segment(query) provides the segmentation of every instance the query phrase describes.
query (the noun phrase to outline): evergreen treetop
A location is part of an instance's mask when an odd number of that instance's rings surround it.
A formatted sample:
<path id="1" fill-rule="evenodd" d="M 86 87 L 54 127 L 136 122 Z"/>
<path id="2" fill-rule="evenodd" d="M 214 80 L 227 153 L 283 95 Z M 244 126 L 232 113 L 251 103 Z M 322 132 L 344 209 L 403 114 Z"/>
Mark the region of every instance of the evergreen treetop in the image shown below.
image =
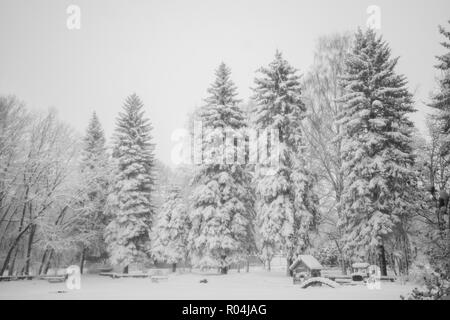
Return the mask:
<path id="1" fill-rule="evenodd" d="M 438 92 L 433 95 L 433 100 L 430 106 L 436 108 L 440 111 L 438 118 L 441 123 L 443 133 L 448 134 L 450 129 L 450 31 L 447 31 L 443 26 L 439 26 L 439 32 L 444 36 L 445 40 L 440 44 L 448 51 L 441 55 L 436 57 L 438 60 L 438 64 L 434 67 L 443 73 L 440 75 Z"/>

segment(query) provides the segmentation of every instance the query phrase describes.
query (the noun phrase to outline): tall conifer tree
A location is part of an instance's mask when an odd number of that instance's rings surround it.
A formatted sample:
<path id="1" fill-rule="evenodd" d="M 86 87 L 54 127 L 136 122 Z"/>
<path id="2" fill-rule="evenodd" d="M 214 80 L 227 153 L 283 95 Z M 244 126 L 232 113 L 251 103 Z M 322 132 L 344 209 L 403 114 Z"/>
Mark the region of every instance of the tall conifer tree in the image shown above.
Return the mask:
<path id="1" fill-rule="evenodd" d="M 81 227 L 83 232 L 87 232 L 91 235 L 86 238 L 86 242 L 82 244 L 80 268 L 82 273 L 85 258 L 87 251 L 90 250 L 92 255 L 103 256 L 105 249 L 103 234 L 108 221 L 108 217 L 105 212 L 106 202 L 110 180 L 110 160 L 106 150 L 104 133 L 96 113 L 94 112 L 88 126 L 83 142 L 83 146 L 82 157 L 80 166 L 81 170 L 83 194 L 83 213 L 80 217 Z"/>
<path id="2" fill-rule="evenodd" d="M 168 192 L 157 216 L 154 228 L 152 244 L 152 254 L 157 261 L 164 262 L 172 264 L 172 271 L 175 272 L 177 263 L 186 261 L 187 256 L 187 241 L 190 224 L 185 200 L 182 196 L 180 189 L 173 185 Z"/>
<path id="3" fill-rule="evenodd" d="M 236 88 L 230 77 L 231 71 L 223 62 L 216 71 L 216 79 L 208 90 L 209 96 L 205 99 L 206 105 L 201 109 L 200 119 L 202 123 L 203 131 L 202 164 L 197 166 L 194 181 L 194 189 L 192 197 L 193 208 L 190 214 L 192 225 L 190 236 L 191 256 L 195 265 L 202 267 L 218 267 L 222 273 L 227 273 L 230 263 L 239 263 L 244 260 L 252 245 L 253 240 L 252 217 L 252 198 L 250 184 L 250 176 L 241 158 L 243 149 L 243 141 L 242 134 L 246 126 L 243 113 L 238 104 Z"/>
<path id="4" fill-rule="evenodd" d="M 106 236 L 111 262 L 124 266 L 124 272 L 128 272 L 128 266 L 132 263 L 141 261 L 149 253 L 150 245 L 150 234 L 154 209 L 152 203 L 152 194 L 154 183 L 153 171 L 154 163 L 154 146 L 151 141 L 151 134 L 152 126 L 144 114 L 144 105 L 135 93 L 126 98 L 123 110 L 119 115 L 115 132 L 113 156 L 116 162 L 115 180 L 112 193 L 111 205 L 113 218 L 106 230 Z"/>
<path id="5" fill-rule="evenodd" d="M 345 234 L 345 247 L 354 257 L 360 255 L 367 259 L 371 255 L 377 255 L 382 275 L 386 275 L 386 245 L 395 235 L 402 234 L 402 223 L 413 210 L 410 206 L 412 200 L 407 197 L 412 193 L 408 191 L 414 180 L 412 168 L 414 159 L 411 146 L 411 138 L 413 123 L 408 119 L 407 114 L 414 111 L 412 104 L 412 96 L 408 91 L 405 77 L 394 72 L 399 58 L 391 58 L 391 51 L 388 44 L 370 28 L 364 32 L 359 29 L 356 34 L 353 50 L 346 61 L 346 70 L 342 82 L 346 92 L 342 98 L 343 107 L 339 117 L 341 126 L 343 168 L 345 177 L 343 194 L 340 201 L 341 209 L 340 224 Z"/>
<path id="6" fill-rule="evenodd" d="M 439 118 L 441 122 L 443 133 L 450 136 L 450 31 L 445 30 L 445 28 L 439 25 L 439 32 L 445 37 L 445 41 L 441 42 L 441 45 L 448 51 L 444 54 L 436 57 L 439 62 L 435 67 L 441 72 L 438 91 L 433 96 L 433 101 L 431 106 L 440 110 Z"/>
<path id="7" fill-rule="evenodd" d="M 255 79 L 254 98 L 256 105 L 254 112 L 254 122 L 259 135 L 264 137 L 268 136 L 272 144 L 268 144 L 267 152 L 275 163 L 266 163 L 260 158 L 256 167 L 257 222 L 260 239 L 260 246 L 263 255 L 270 267 L 270 261 L 275 254 L 281 250 L 285 253 L 288 264 L 287 274 L 290 274 L 289 267 L 295 255 L 306 249 L 309 242 L 309 232 L 313 223 L 314 217 L 317 213 L 317 200 L 314 196 L 312 185 L 313 180 L 306 163 L 304 143 L 302 136 L 301 123 L 305 115 L 306 109 L 301 96 L 301 88 L 300 77 L 297 72 L 283 57 L 281 53 L 277 51 L 274 59 L 267 68 L 259 69 L 261 76 Z"/>

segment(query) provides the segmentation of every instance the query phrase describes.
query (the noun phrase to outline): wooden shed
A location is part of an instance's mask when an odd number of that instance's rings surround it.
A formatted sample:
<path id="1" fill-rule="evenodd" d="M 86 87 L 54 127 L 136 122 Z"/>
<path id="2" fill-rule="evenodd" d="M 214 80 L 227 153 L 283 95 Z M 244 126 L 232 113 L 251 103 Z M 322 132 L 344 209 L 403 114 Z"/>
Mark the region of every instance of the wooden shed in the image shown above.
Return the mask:
<path id="1" fill-rule="evenodd" d="M 310 255 L 299 255 L 297 259 L 293 262 L 289 269 L 294 272 L 294 276 L 296 274 L 303 274 L 309 277 L 320 277 L 321 275 L 321 271 L 323 267 L 319 262 L 317 259 Z"/>

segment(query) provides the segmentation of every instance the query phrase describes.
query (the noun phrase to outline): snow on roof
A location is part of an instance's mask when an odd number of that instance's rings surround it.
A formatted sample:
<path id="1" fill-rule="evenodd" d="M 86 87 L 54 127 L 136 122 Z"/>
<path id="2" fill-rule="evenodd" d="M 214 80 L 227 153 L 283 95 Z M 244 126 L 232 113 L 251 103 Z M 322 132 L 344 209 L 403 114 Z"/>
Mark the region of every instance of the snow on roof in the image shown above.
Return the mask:
<path id="1" fill-rule="evenodd" d="M 361 268 L 364 269 L 369 267 L 369 263 L 363 262 L 356 262 L 358 263 L 353 263 L 352 266 L 352 268 L 359 269 Z"/>
<path id="2" fill-rule="evenodd" d="M 311 255 L 299 255 L 298 257 L 293 263 L 290 267 L 290 269 L 294 269 L 301 261 L 308 269 L 315 270 L 319 270 L 323 269 L 322 265 L 320 264 L 318 260 Z"/>

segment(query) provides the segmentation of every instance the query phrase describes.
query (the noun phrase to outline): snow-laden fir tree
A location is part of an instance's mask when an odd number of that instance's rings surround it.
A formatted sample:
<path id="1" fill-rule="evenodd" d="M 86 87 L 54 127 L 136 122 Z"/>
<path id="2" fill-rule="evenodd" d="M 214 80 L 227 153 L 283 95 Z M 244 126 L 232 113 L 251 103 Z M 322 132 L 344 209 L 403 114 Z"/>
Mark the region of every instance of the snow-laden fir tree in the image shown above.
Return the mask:
<path id="1" fill-rule="evenodd" d="M 308 235 L 317 212 L 317 201 L 313 191 L 313 180 L 306 163 L 304 146 L 301 129 L 301 123 L 306 111 L 301 98 L 301 88 L 300 77 L 295 69 L 283 58 L 281 53 L 277 51 L 274 60 L 265 68 L 260 69 L 260 77 L 255 79 L 254 98 L 256 105 L 253 117 L 254 124 L 259 135 L 273 142 L 267 146 L 268 158 L 273 160 L 265 162 L 260 158 L 256 167 L 256 189 L 257 203 L 256 207 L 258 230 L 263 258 L 267 261 L 270 271 L 270 261 L 276 253 L 282 251 L 286 256 L 289 267 L 294 256 L 307 248 L 309 239 Z M 266 152 L 258 149 L 259 154 Z"/>
<path id="2" fill-rule="evenodd" d="M 86 241 L 82 243 L 81 256 L 81 273 L 83 270 L 83 263 L 88 249 L 91 255 L 102 256 L 105 254 L 105 245 L 103 237 L 104 230 L 108 222 L 108 217 L 105 212 L 106 200 L 108 195 L 108 191 L 110 178 L 110 165 L 109 156 L 106 150 L 104 133 L 96 113 L 94 112 L 88 126 L 83 142 L 83 148 L 80 168 L 81 172 L 82 194 L 82 213 L 79 217 L 80 226 L 80 230 L 87 234 L 85 238 Z"/>
<path id="3" fill-rule="evenodd" d="M 444 160 L 442 162 L 448 166 L 450 154 L 450 31 L 439 25 L 439 31 L 446 39 L 440 44 L 448 51 L 444 54 L 436 57 L 439 62 L 435 67 L 440 71 L 439 88 L 437 93 L 433 97 L 432 107 L 439 109 L 437 117 L 440 127 L 442 133 L 439 138 L 442 142 L 442 146 L 439 152 L 439 157 Z M 429 235 L 431 239 L 432 244 L 429 249 L 429 255 L 435 268 L 440 269 L 447 279 L 447 288 L 450 277 L 450 214 L 447 207 L 441 205 L 437 213 L 438 217 L 439 231 Z M 447 219 L 447 225 L 445 225 L 445 216 Z M 446 187 L 441 185 L 441 190 Z"/>
<path id="4" fill-rule="evenodd" d="M 245 121 L 242 110 L 238 106 L 236 88 L 230 77 L 230 70 L 223 62 L 216 71 L 216 79 L 208 90 L 209 95 L 205 100 L 206 104 L 201 110 L 199 119 L 202 124 L 202 163 L 197 166 L 193 181 L 192 208 L 190 215 L 192 226 L 189 237 L 191 258 L 194 265 L 201 267 L 212 267 L 219 268 L 222 273 L 226 273 L 231 263 L 240 263 L 245 259 L 252 247 L 253 240 L 252 221 L 252 198 L 250 184 L 250 176 L 241 157 L 244 146 L 242 136 L 245 125 Z"/>
<path id="5" fill-rule="evenodd" d="M 450 135 L 450 42 L 445 42 L 445 41 L 440 44 L 448 50 L 445 54 L 436 57 L 439 62 L 436 67 L 441 73 L 439 81 L 439 86 L 438 91 L 433 96 L 433 101 L 431 106 L 440 110 L 438 117 L 441 123 L 442 128 L 444 135 Z M 445 30 L 441 25 L 439 28 L 440 33 L 445 37 L 447 41 L 450 41 L 450 31 Z"/>
<path id="6" fill-rule="evenodd" d="M 345 248 L 353 257 L 362 256 L 364 260 L 376 255 L 382 275 L 386 275 L 386 244 L 396 236 L 404 233 L 402 229 L 407 218 L 414 210 L 410 205 L 414 202 L 408 196 L 413 193 L 408 190 L 415 179 L 412 167 L 414 160 L 411 146 L 412 122 L 408 119 L 407 114 L 414 111 L 412 104 L 412 96 L 408 91 L 405 77 L 394 72 L 399 58 L 391 58 L 391 51 L 387 43 L 371 29 L 364 32 L 360 28 L 356 33 L 352 51 L 346 61 L 346 70 L 342 80 L 345 92 L 341 100 L 343 107 L 339 117 L 339 122 L 342 126 L 341 136 L 342 142 L 342 156 L 345 181 L 344 188 L 340 203 L 341 209 L 340 225 L 344 231 Z"/>
<path id="7" fill-rule="evenodd" d="M 450 31 L 447 31 L 443 26 L 439 26 L 439 31 L 444 37 L 444 41 L 440 43 L 448 52 L 436 57 L 439 63 L 435 66 L 439 73 L 438 77 L 439 81 L 437 91 L 432 96 L 432 102 L 430 106 L 438 110 L 437 114 L 435 117 L 440 130 L 440 138 L 442 145 L 439 151 L 439 156 L 446 162 L 450 162 Z M 441 229 L 445 228 L 444 223 L 441 223 Z M 450 220 L 447 228 L 450 230 Z M 446 212 L 441 212 L 444 217 Z M 439 220 L 443 222 L 444 219 L 439 218 Z M 432 191 L 434 194 L 435 190 Z"/>
<path id="8" fill-rule="evenodd" d="M 175 272 L 177 263 L 185 262 L 187 257 L 187 243 L 190 225 L 186 203 L 178 187 L 173 186 L 169 191 L 157 215 L 154 225 L 154 229 L 152 239 L 152 254 L 155 260 L 159 262 L 164 262 L 172 264 L 172 271 Z"/>
<path id="9" fill-rule="evenodd" d="M 144 114 L 144 106 L 137 94 L 131 94 L 126 100 L 123 108 L 123 112 L 119 113 L 115 130 L 113 156 L 116 162 L 115 179 L 110 199 L 112 215 L 112 220 L 107 227 L 105 237 L 110 255 L 111 263 L 124 266 L 124 272 L 128 272 L 128 266 L 132 263 L 140 261 L 150 253 L 150 231 L 154 210 L 151 197 L 154 183 L 153 171 L 154 161 L 154 148 L 151 135 L 152 126 Z"/>

